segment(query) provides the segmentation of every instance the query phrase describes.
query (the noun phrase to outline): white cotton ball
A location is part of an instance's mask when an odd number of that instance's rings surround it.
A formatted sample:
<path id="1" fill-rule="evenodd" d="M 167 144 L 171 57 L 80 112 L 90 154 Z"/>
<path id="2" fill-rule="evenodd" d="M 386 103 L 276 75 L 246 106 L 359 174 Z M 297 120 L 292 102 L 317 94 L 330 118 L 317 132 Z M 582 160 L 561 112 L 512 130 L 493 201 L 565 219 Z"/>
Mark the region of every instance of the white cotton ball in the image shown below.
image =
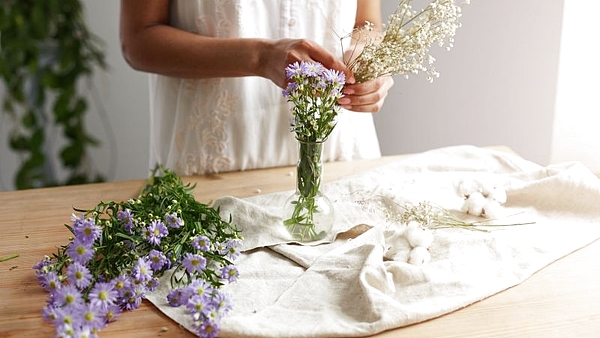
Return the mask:
<path id="1" fill-rule="evenodd" d="M 408 263 L 414 265 L 421 265 L 426 263 L 430 261 L 431 257 L 431 256 L 427 248 L 419 246 L 413 248 L 410 252 L 408 260 Z"/>
<path id="2" fill-rule="evenodd" d="M 406 228 L 402 227 L 391 230 L 387 230 L 384 232 L 385 240 L 385 247 L 384 258 L 389 260 L 402 261 L 406 261 L 407 259 L 408 253 L 411 249 L 405 237 Z"/>
<path id="3" fill-rule="evenodd" d="M 502 217 L 503 217 L 503 208 L 500 204 L 500 203 L 492 199 L 487 198 L 483 208 L 483 216 L 490 219 L 498 219 Z"/>
<path id="4" fill-rule="evenodd" d="M 506 190 L 502 187 L 495 186 L 488 192 L 487 197 L 488 199 L 492 199 L 498 202 L 498 203 L 503 204 L 507 201 L 507 195 Z"/>
<path id="5" fill-rule="evenodd" d="M 475 192 L 471 194 L 465 201 L 461 210 L 466 213 L 471 215 L 478 216 L 482 216 L 483 208 L 486 202 L 486 198 L 479 192 Z"/>
<path id="6" fill-rule="evenodd" d="M 421 246 L 427 248 L 430 246 L 433 240 L 433 233 L 428 229 L 424 228 L 420 226 L 410 226 L 407 230 L 406 234 L 406 238 L 411 247 L 416 247 Z"/>
<path id="7" fill-rule="evenodd" d="M 463 197 L 466 198 L 471 194 L 475 192 L 479 192 L 480 190 L 479 184 L 473 180 L 467 180 L 465 179 L 460 182 L 458 186 L 458 194 Z"/>

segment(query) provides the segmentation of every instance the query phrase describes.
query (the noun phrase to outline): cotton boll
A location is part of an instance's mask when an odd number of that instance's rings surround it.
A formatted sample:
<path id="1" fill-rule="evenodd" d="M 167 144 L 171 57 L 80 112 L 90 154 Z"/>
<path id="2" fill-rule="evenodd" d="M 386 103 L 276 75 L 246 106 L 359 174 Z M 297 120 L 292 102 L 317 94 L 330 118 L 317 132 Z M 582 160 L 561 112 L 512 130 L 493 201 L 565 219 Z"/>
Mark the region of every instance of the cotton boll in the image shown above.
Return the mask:
<path id="1" fill-rule="evenodd" d="M 466 213 L 472 215 L 477 216 L 481 216 L 483 212 L 483 208 L 486 202 L 486 198 L 479 192 L 475 192 L 471 194 L 465 201 L 461 210 Z"/>
<path id="2" fill-rule="evenodd" d="M 414 265 L 421 265 L 426 263 L 430 261 L 431 257 L 431 256 L 427 248 L 420 246 L 418 246 L 413 248 L 410 252 L 408 260 L 408 263 Z"/>
<path id="3" fill-rule="evenodd" d="M 389 260 L 402 261 L 407 261 L 408 254 L 411 249 L 408 242 L 405 237 L 405 233 L 407 229 L 405 227 L 402 227 L 391 230 L 387 230 L 384 232 L 385 240 L 385 247 L 384 258 Z"/>
<path id="4" fill-rule="evenodd" d="M 430 246 L 433 240 L 433 233 L 428 229 L 423 228 L 419 225 L 418 227 L 412 226 L 408 228 L 406 234 L 406 238 L 411 247 L 417 247 L 421 246 L 427 248 Z"/>
<path id="5" fill-rule="evenodd" d="M 507 196 L 506 191 L 503 187 L 499 187 L 495 186 L 488 192 L 487 197 L 489 199 L 491 199 L 496 201 L 500 204 L 504 204 L 507 200 Z"/>
<path id="6" fill-rule="evenodd" d="M 499 202 L 496 201 L 488 198 L 483 208 L 483 216 L 490 219 L 498 219 L 502 217 L 503 217 L 503 209 Z"/>
<path id="7" fill-rule="evenodd" d="M 470 196 L 470 194 L 474 193 L 475 192 L 479 192 L 480 190 L 479 184 L 473 180 L 467 180 L 465 179 L 460 182 L 458 186 L 458 194 L 463 197 L 466 198 Z"/>

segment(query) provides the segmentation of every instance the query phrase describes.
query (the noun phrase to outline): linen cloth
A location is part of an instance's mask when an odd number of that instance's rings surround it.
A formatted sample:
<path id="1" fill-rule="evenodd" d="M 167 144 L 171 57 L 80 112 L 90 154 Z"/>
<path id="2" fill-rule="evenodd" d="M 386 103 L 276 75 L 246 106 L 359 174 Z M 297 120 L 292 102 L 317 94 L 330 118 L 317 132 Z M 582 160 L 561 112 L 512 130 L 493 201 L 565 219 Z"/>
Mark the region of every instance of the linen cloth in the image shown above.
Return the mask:
<path id="1" fill-rule="evenodd" d="M 331 236 L 321 243 L 302 245 L 291 243 L 281 220 L 281 207 L 291 191 L 242 199 L 224 197 L 216 202 L 224 215 L 231 215 L 244 236 L 244 254 L 235 262 L 240 271 L 240 280 L 223 288 L 233 297 L 234 308 L 221 322 L 221 336 L 234 337 L 262 336 L 267 337 L 301 336 L 305 337 L 364 336 L 430 319 L 456 310 L 518 284 L 546 265 L 600 238 L 600 180 L 579 162 L 570 162 L 543 167 L 511 153 L 468 146 L 460 146 L 433 150 L 409 157 L 357 176 L 326 184 L 323 188 L 336 207 L 336 222 Z M 430 201 L 468 220 L 478 219 L 459 212 L 464 199 L 457 191 L 459 185 L 466 180 L 493 183 L 506 189 L 508 198 L 504 206 L 506 217 L 496 223 L 536 222 L 528 225 L 490 227 L 488 232 L 459 229 L 437 229 L 430 247 L 431 261 L 421 265 L 410 265 L 404 259 L 386 260 L 384 255 L 389 246 L 406 247 L 406 242 L 392 236 L 390 231 L 401 225 L 389 217 L 389 206 Z M 165 300 L 168 289 L 164 282 L 161 289 L 147 297 L 159 308 L 178 322 L 189 328 L 189 318 L 182 310 L 169 307 Z"/>

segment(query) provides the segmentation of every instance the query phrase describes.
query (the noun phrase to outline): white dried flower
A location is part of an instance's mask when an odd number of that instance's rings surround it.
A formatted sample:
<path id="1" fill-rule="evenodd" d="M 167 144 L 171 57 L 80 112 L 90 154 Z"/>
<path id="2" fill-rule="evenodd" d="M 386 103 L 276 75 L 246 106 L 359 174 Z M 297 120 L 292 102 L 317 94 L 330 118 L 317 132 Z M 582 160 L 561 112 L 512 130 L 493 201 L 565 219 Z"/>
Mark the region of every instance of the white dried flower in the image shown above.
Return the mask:
<path id="1" fill-rule="evenodd" d="M 427 78 L 430 82 L 439 75 L 434 66 L 435 59 L 430 53 L 430 48 L 434 43 L 449 50 L 453 45 L 456 29 L 460 27 L 461 7 L 452 0 L 434 0 L 425 7 L 419 11 L 414 11 L 411 6 L 412 0 L 400 0 L 396 10 L 389 18 L 381 41 L 374 39 L 368 34 L 353 34 L 360 37 L 368 36 L 367 41 L 359 42 L 365 45 L 359 55 L 348 64 L 358 82 L 362 82 L 382 76 L 402 74 L 406 75 L 427 72 Z"/>

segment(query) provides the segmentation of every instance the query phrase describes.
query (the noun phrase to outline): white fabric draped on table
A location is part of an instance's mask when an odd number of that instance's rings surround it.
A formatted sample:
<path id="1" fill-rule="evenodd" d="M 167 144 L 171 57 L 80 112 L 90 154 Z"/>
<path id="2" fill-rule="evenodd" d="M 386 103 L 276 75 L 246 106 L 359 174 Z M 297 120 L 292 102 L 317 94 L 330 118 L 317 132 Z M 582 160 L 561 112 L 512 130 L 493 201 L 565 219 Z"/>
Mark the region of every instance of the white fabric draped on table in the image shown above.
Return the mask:
<path id="1" fill-rule="evenodd" d="M 546 265 L 600 238 L 600 180 L 581 164 L 574 162 L 542 167 L 511 153 L 468 146 L 456 146 L 421 153 L 357 176 L 326 184 L 323 189 L 335 204 L 336 220 L 333 234 L 323 242 L 304 245 L 291 243 L 281 220 L 281 207 L 291 191 L 242 199 L 223 197 L 215 202 L 225 217 L 232 215 L 233 221 L 242 231 L 244 238 L 244 254 L 235 262 L 241 274 L 237 282 L 223 287 L 233 297 L 234 309 L 221 322 L 221 336 L 243 337 L 256 336 L 274 337 L 297 336 L 309 337 L 364 336 L 430 319 L 461 308 L 520 283 Z M 430 249 L 431 260 L 424 265 L 411 265 L 404 261 L 384 259 L 385 250 L 390 244 L 390 229 L 401 226 L 379 207 L 391 200 L 398 205 L 428 201 L 457 213 L 464 202 L 456 187 L 465 180 L 475 180 L 505 187 L 508 198 L 503 210 L 507 216 L 500 223 L 536 222 L 532 224 L 493 228 L 486 232 L 458 229 L 436 229 Z M 166 302 L 167 283 L 147 298 L 176 321 L 189 328 L 191 322 L 181 309 L 171 308 Z"/>

